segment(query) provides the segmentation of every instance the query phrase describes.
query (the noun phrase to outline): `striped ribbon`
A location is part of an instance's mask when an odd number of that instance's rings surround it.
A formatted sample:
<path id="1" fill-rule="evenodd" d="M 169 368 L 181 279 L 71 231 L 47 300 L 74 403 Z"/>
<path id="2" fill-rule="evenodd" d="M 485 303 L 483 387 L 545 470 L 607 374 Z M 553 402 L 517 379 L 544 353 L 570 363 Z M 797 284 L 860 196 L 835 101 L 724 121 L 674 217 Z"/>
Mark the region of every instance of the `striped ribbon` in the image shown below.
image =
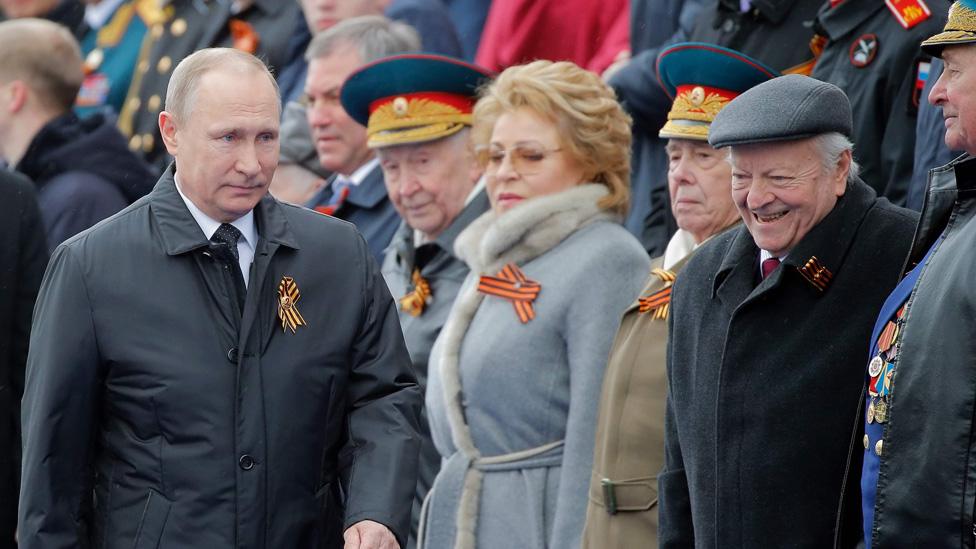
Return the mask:
<path id="1" fill-rule="evenodd" d="M 653 319 L 666 320 L 668 315 L 672 286 L 676 278 L 675 273 L 662 269 L 652 269 L 651 274 L 659 277 L 666 284 L 665 288 L 647 296 L 641 297 L 638 300 L 639 305 L 638 312 L 642 314 L 651 313 Z"/>
<path id="2" fill-rule="evenodd" d="M 496 276 L 481 275 L 477 291 L 490 295 L 503 298 L 512 302 L 518 318 L 524 325 L 535 318 L 535 313 L 532 304 L 537 297 L 541 289 L 541 284 L 527 278 L 517 265 L 511 263 L 504 266 Z"/>
<path id="3" fill-rule="evenodd" d="M 428 282 L 420 275 L 420 270 L 415 268 L 412 275 L 412 281 L 415 289 L 399 299 L 401 310 L 415 317 L 419 317 L 423 312 L 426 305 L 432 297 L 432 293 Z"/>
<path id="4" fill-rule="evenodd" d="M 333 216 L 338 209 L 343 205 L 350 192 L 350 188 L 345 185 L 330 202 L 329 204 L 322 206 L 318 206 L 314 208 L 315 211 L 326 215 Z"/>
<path id="5" fill-rule="evenodd" d="M 293 278 L 285 276 L 280 282 L 278 289 L 279 296 L 278 315 L 281 321 L 283 331 L 289 328 L 294 334 L 296 331 L 297 327 L 307 325 L 304 319 L 298 310 L 296 304 L 300 296 L 299 290 Z"/>

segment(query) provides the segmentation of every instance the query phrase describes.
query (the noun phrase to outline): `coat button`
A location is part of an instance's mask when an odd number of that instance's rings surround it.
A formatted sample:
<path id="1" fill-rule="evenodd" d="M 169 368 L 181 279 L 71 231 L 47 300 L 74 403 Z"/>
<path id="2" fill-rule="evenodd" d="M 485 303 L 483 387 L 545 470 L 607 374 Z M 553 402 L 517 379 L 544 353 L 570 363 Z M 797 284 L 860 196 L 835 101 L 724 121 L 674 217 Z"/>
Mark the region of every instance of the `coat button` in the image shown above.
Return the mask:
<path id="1" fill-rule="evenodd" d="M 253 458 L 249 455 L 246 454 L 241 456 L 239 460 L 239 464 L 240 468 L 246 471 L 251 470 L 254 466 L 254 462 Z"/>
<path id="2" fill-rule="evenodd" d="M 882 456 L 883 444 L 883 440 L 878 440 L 878 441 L 875 446 L 875 452 L 878 456 Z"/>
<path id="3" fill-rule="evenodd" d="M 237 347 L 231 347 L 227 352 L 227 359 L 231 362 L 236 364 L 238 362 L 239 352 Z"/>

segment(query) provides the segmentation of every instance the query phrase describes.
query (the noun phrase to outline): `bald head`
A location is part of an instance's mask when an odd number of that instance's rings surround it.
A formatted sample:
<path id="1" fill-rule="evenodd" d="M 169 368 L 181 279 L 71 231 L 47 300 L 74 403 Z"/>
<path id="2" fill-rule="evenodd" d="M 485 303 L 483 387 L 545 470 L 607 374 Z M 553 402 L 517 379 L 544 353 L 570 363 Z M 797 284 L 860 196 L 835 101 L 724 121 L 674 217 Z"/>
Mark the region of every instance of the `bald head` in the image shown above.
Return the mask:
<path id="1" fill-rule="evenodd" d="M 264 63 L 253 55 L 231 48 L 206 48 L 198 51 L 184 58 L 173 71 L 167 89 L 165 104 L 165 109 L 178 124 L 189 119 L 201 80 L 209 73 L 218 72 L 250 76 L 256 74 L 265 75 L 280 101 L 280 93 L 277 83 Z"/>
<path id="2" fill-rule="evenodd" d="M 56 113 L 66 112 L 72 107 L 83 80 L 82 60 L 79 45 L 70 32 L 65 27 L 46 20 L 29 18 L 0 22 L 0 83 L 4 84 L 18 80 L 26 83 L 41 106 Z"/>

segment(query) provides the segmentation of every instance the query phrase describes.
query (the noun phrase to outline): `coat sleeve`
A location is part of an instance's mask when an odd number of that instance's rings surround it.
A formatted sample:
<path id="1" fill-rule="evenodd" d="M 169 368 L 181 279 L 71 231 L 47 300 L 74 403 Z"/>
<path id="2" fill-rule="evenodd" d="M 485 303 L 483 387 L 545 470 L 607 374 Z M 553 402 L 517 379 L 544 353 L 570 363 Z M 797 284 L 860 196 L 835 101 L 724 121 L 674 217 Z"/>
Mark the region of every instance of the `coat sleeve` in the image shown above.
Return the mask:
<path id="1" fill-rule="evenodd" d="M 406 545 L 419 458 L 419 414 L 423 399 L 404 343 L 394 302 L 374 260 L 360 236 L 359 250 L 364 278 L 362 295 L 364 311 L 362 323 L 351 356 L 350 376 L 347 388 L 349 444 L 353 458 L 349 476 L 345 528 L 362 520 L 372 520 L 386 525 L 396 536 L 402 546 Z"/>
<path id="2" fill-rule="evenodd" d="M 602 382 L 610 350 L 622 313 L 636 297 L 648 271 L 648 260 L 638 244 L 634 241 L 633 254 L 614 257 L 613 252 L 602 254 L 591 254 L 593 260 L 581 271 L 583 275 L 574 286 L 581 289 L 577 294 L 567 297 L 572 303 L 567 312 L 565 337 L 569 362 L 570 387 L 569 410 L 564 442 L 564 451 L 552 530 L 547 547 L 580 547 L 585 521 Z"/>
<path id="3" fill-rule="evenodd" d="M 673 340 L 676 329 L 674 319 L 680 315 L 673 299 L 671 306 L 671 313 L 668 320 L 669 328 L 667 355 L 667 374 L 668 386 L 665 417 L 665 461 L 664 468 L 658 476 L 658 485 L 659 547 L 664 548 L 694 547 L 694 535 L 691 512 L 689 491 L 674 412 L 672 384 L 673 368 Z"/>
<path id="4" fill-rule="evenodd" d="M 101 366 L 88 290 L 79 261 L 68 247 L 62 246 L 55 251 L 41 287 L 34 315 L 23 405 L 22 422 L 24 441 L 22 484 L 19 514 L 20 549 L 42 548 L 47 549 L 88 547 L 90 543 L 89 524 L 91 505 L 91 457 L 100 391 Z"/>

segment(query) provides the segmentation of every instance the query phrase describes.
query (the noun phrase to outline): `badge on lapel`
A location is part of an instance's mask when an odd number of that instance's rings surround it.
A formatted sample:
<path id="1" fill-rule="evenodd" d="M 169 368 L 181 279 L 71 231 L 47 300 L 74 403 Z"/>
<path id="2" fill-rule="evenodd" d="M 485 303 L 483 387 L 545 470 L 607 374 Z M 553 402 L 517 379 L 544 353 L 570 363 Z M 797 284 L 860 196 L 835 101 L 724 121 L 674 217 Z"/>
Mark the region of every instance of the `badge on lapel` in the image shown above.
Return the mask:
<path id="1" fill-rule="evenodd" d="M 821 292 L 825 290 L 832 278 L 832 273 L 822 264 L 816 256 L 811 256 L 809 260 L 805 263 L 803 267 L 797 268 L 801 275 L 813 286 Z"/>
<path id="2" fill-rule="evenodd" d="M 294 334 L 298 326 L 308 326 L 296 305 L 300 297 L 300 292 L 296 283 L 292 277 L 284 276 L 278 286 L 278 315 L 281 321 L 283 331 L 290 328 Z"/>
<path id="3" fill-rule="evenodd" d="M 665 283 L 665 288 L 650 295 L 638 298 L 640 314 L 651 314 L 651 318 L 655 320 L 666 320 L 668 315 L 672 286 L 677 276 L 673 272 L 662 269 L 652 269 L 652 274 L 659 277 Z"/>
<path id="4" fill-rule="evenodd" d="M 511 263 L 504 266 L 496 276 L 481 275 L 477 291 L 490 295 L 503 298 L 512 302 L 515 311 L 521 323 L 525 324 L 535 318 L 533 303 L 541 290 L 541 283 L 527 278 L 517 265 Z"/>
<path id="5" fill-rule="evenodd" d="M 413 290 L 400 298 L 399 302 L 402 311 L 406 312 L 412 316 L 419 317 L 423 312 L 427 304 L 433 297 L 428 281 L 421 276 L 419 269 L 414 269 L 412 276 Z"/>

